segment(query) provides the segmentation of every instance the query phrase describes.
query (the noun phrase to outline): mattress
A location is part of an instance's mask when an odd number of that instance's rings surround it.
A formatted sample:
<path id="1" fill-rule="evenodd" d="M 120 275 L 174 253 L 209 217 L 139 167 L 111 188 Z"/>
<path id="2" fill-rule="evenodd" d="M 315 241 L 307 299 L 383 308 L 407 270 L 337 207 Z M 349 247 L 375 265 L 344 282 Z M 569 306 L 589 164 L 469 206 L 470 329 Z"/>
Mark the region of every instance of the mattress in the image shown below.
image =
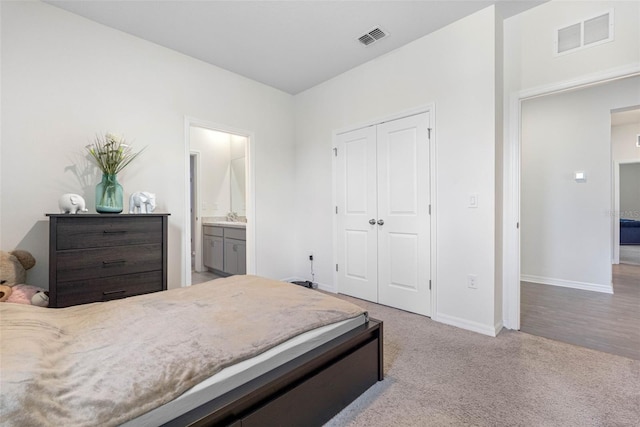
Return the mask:
<path id="1" fill-rule="evenodd" d="M 291 284 L 254 276 L 234 276 L 196 285 L 106 302 L 88 304 L 58 309 L 50 309 L 21 304 L 0 304 L 0 333 L 3 343 L 0 347 L 0 403 L 3 425 L 19 427 L 27 425 L 80 427 L 90 425 L 117 426 L 142 416 L 173 401 L 211 376 L 318 328 L 361 316 L 365 310 L 346 301 Z"/>
<path id="2" fill-rule="evenodd" d="M 365 313 L 357 317 L 321 327 L 304 333 L 265 352 L 255 357 L 226 368 L 195 386 L 174 400 L 123 424 L 122 427 L 156 426 L 167 422 L 256 378 L 302 355 L 363 324 L 367 321 L 367 314 Z"/>

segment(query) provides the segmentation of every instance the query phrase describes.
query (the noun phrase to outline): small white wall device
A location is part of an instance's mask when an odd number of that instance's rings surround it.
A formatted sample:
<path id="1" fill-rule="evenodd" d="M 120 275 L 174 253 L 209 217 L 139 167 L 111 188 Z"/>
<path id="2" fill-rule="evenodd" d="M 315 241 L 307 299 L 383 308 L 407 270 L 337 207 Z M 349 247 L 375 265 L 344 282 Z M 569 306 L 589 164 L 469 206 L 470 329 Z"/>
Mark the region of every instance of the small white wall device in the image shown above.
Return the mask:
<path id="1" fill-rule="evenodd" d="M 582 171 L 576 171 L 574 175 L 575 177 L 575 181 L 579 183 L 583 183 L 586 182 L 586 173 Z"/>

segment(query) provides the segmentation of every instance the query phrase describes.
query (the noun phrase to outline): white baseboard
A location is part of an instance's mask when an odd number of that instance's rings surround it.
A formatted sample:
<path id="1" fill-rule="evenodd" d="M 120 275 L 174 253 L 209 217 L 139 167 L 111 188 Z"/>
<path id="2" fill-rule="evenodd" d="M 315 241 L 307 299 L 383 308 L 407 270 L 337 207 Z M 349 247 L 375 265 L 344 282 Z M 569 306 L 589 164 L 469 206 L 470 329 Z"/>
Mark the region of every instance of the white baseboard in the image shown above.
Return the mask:
<path id="1" fill-rule="evenodd" d="M 471 321 L 461 318 L 440 313 L 437 313 L 436 317 L 438 322 L 457 327 L 474 332 L 493 337 L 497 336 L 498 332 L 502 329 L 502 324 L 491 326 Z"/>
<path id="2" fill-rule="evenodd" d="M 530 282 L 561 287 L 590 291 L 613 294 L 613 288 L 611 284 L 608 285 L 574 281 L 572 281 L 561 279 L 544 277 L 532 275 L 521 275 L 521 281 Z"/>
<path id="3" fill-rule="evenodd" d="M 337 294 L 338 293 L 336 288 L 333 286 L 320 283 L 318 283 L 318 289 L 331 293 Z"/>
<path id="4" fill-rule="evenodd" d="M 317 284 L 318 288 L 320 290 L 335 294 L 338 293 L 334 286 L 321 283 L 317 282 L 313 282 Z M 279 280 L 285 282 L 302 281 L 310 280 L 308 279 L 295 276 L 296 277 L 284 278 L 286 279 L 281 279 Z"/>

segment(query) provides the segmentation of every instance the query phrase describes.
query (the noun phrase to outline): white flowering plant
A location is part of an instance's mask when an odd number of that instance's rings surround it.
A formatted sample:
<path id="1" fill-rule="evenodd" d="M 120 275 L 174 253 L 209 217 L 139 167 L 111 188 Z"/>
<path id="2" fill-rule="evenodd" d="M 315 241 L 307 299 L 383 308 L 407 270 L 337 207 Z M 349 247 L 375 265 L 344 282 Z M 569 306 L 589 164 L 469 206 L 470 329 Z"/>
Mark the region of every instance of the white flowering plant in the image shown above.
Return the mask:
<path id="1" fill-rule="evenodd" d="M 111 133 L 106 133 L 103 137 L 97 135 L 94 143 L 86 146 L 88 152 L 100 170 L 107 175 L 116 175 L 134 160 L 137 156 L 143 152 L 146 147 L 138 152 L 134 152 L 131 146 L 127 144 L 124 138 L 115 135 Z"/>

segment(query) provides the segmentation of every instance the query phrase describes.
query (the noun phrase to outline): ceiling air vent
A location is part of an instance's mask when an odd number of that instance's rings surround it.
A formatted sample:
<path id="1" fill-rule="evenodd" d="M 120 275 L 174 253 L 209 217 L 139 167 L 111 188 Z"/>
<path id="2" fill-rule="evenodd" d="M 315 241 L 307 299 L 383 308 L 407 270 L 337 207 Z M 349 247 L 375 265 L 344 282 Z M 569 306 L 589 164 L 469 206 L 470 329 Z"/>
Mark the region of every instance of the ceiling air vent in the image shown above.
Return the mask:
<path id="1" fill-rule="evenodd" d="M 612 41 L 614 37 L 613 10 L 606 12 L 577 23 L 558 29 L 556 33 L 555 54 L 559 55 L 575 51 L 581 49 Z"/>
<path id="2" fill-rule="evenodd" d="M 370 45 L 375 42 L 379 40 L 388 36 L 388 33 L 378 27 L 376 27 L 358 38 L 359 42 L 366 46 Z"/>

